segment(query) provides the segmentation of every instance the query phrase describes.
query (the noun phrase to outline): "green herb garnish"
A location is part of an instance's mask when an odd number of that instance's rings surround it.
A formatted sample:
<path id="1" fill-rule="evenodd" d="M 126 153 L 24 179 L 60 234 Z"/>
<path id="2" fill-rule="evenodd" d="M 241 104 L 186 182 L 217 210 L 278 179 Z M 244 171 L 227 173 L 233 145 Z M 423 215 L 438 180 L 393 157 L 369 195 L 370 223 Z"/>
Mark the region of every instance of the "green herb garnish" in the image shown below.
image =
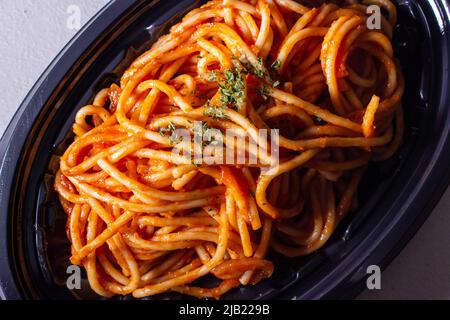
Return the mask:
<path id="1" fill-rule="evenodd" d="M 179 136 L 176 131 L 177 129 L 177 127 L 171 121 L 168 126 L 159 128 L 159 132 L 161 136 L 166 137 L 168 137 L 170 144 L 173 145 L 179 143 L 183 141 L 183 136 Z"/>
<path id="2" fill-rule="evenodd" d="M 207 74 L 206 73 L 205 79 L 210 82 L 216 82 L 218 79 L 218 75 L 217 71 L 212 71 Z"/>
<path id="3" fill-rule="evenodd" d="M 205 110 L 203 115 L 213 118 L 213 120 L 228 119 L 228 117 L 224 112 L 224 108 L 219 106 L 208 106 Z"/>
<path id="4" fill-rule="evenodd" d="M 281 64 L 281 60 L 278 59 L 274 61 L 271 66 L 271 69 L 278 72 L 279 68 L 280 70 Z"/>
<path id="5" fill-rule="evenodd" d="M 237 107 L 242 106 L 246 104 L 245 95 L 244 93 L 245 89 L 244 70 L 236 66 L 231 69 L 225 71 L 225 77 L 224 81 L 219 84 L 220 101 L 222 105 L 229 106 L 233 106 Z"/>
<path id="6" fill-rule="evenodd" d="M 270 92 L 269 88 L 266 86 L 264 85 L 258 88 L 258 94 L 262 97 L 264 101 L 268 101 L 269 100 L 269 96 L 268 95 Z"/>

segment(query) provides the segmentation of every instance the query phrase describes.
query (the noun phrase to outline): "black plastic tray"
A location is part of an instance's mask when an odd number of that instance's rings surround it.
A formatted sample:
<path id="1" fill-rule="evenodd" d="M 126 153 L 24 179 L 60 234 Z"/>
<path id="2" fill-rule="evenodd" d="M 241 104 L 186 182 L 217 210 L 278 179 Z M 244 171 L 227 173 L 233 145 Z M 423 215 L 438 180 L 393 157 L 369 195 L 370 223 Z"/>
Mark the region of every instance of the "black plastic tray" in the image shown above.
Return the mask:
<path id="1" fill-rule="evenodd" d="M 88 102 L 96 91 L 116 80 L 124 59 L 128 61 L 139 53 L 144 45 L 155 39 L 188 10 L 199 5 L 201 1 L 171 1 L 116 0 L 110 2 L 66 47 L 44 73 L 23 102 L 7 129 L 0 143 L 0 295 L 6 299 L 49 299 L 98 298 L 87 290 L 74 294 L 64 287 L 69 252 L 64 233 L 65 218 L 50 187 L 53 176 L 51 162 L 64 144 L 77 110 Z M 394 159 L 369 169 L 363 180 L 360 195 L 361 208 L 344 220 L 328 244 L 318 252 L 308 257 L 288 260 L 275 256 L 276 270 L 274 277 L 256 286 L 237 289 L 226 295 L 226 299 L 267 299 L 272 298 L 325 299 L 354 297 L 365 285 L 367 266 L 375 264 L 384 268 L 401 249 L 429 215 L 450 181 L 450 95 L 449 86 L 450 15 L 448 2 L 440 0 L 418 1 L 398 0 L 399 24 L 395 31 L 396 55 L 400 60 L 406 77 L 406 92 L 404 100 L 406 127 L 405 143 Z M 157 298 L 179 299 L 184 297 L 173 294 L 166 294 Z"/>

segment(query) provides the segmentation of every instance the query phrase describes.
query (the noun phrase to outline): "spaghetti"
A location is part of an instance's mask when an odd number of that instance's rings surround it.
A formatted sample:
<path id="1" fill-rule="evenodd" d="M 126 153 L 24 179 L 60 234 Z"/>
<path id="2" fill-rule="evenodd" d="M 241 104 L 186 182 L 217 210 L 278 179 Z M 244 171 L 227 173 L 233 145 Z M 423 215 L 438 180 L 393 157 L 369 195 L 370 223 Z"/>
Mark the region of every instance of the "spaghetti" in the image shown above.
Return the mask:
<path id="1" fill-rule="evenodd" d="M 392 156 L 402 142 L 403 122 L 401 102 L 404 86 L 401 72 L 393 56 L 391 38 L 397 10 L 389 0 L 342 1 L 331 3 L 314 2 L 315 7 L 289 0 L 214 0 L 190 12 L 164 36 L 130 65 L 118 84 L 114 84 L 98 93 L 92 103 L 78 111 L 73 128 L 75 139 L 61 158 L 54 184 L 67 215 L 67 233 L 71 243 L 72 263 L 84 266 L 91 287 L 98 294 L 107 297 L 131 294 L 137 298 L 173 291 L 201 298 L 217 298 L 239 285 L 255 284 L 273 274 L 273 264 L 265 258 L 269 248 L 288 257 L 307 255 L 323 246 L 346 214 L 357 207 L 357 190 L 365 168 L 370 161 L 382 161 Z M 279 164 L 267 169 L 273 158 L 250 148 L 249 144 L 232 144 L 229 138 L 222 142 L 233 154 L 256 155 L 254 164 L 205 164 L 173 153 L 175 147 L 192 152 L 192 141 L 180 138 L 175 131 L 180 128 L 194 135 L 199 121 L 201 130 L 232 131 L 238 135 L 249 135 L 261 150 L 273 150 L 268 139 L 257 139 L 260 129 L 279 129 Z M 380 6 L 387 15 L 380 17 L 380 29 L 369 29 L 367 8 L 370 4 Z M 214 275 L 221 283 L 213 288 L 200 288 L 191 283 L 207 275 Z"/>

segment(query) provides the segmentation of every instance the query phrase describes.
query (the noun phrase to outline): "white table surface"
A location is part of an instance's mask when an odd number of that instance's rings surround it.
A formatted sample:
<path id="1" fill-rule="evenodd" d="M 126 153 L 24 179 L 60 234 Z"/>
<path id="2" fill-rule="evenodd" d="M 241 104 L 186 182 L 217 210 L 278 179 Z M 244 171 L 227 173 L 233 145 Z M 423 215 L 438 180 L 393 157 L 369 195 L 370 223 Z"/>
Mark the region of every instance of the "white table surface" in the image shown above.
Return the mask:
<path id="1" fill-rule="evenodd" d="M 67 20 L 69 16 L 66 9 L 71 5 L 77 5 L 81 10 L 81 19 L 82 25 L 107 3 L 107 0 L 0 0 L 0 87 L 3 91 L 0 95 L 0 135 L 2 134 L 20 103 L 41 73 L 57 54 L 76 32 L 67 27 Z M 369 291 L 367 290 L 360 295 L 359 299 L 450 299 L 450 215 L 448 211 L 450 207 L 450 191 L 448 190 L 427 221 L 402 252 L 383 273 L 381 279 L 381 290 Z"/>

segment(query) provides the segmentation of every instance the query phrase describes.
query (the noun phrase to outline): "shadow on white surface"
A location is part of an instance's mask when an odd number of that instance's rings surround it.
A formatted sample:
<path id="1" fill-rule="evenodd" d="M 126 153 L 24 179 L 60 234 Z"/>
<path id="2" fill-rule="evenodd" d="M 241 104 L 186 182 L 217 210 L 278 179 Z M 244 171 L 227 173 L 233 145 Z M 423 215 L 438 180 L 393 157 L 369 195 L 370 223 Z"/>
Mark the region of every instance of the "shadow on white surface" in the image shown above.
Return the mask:
<path id="1" fill-rule="evenodd" d="M 450 189 L 448 189 L 441 200 L 425 223 L 401 253 L 393 261 L 382 274 L 381 281 L 381 290 L 366 290 L 359 297 L 359 299 L 450 299 L 450 216 L 449 212 L 450 206 Z"/>

